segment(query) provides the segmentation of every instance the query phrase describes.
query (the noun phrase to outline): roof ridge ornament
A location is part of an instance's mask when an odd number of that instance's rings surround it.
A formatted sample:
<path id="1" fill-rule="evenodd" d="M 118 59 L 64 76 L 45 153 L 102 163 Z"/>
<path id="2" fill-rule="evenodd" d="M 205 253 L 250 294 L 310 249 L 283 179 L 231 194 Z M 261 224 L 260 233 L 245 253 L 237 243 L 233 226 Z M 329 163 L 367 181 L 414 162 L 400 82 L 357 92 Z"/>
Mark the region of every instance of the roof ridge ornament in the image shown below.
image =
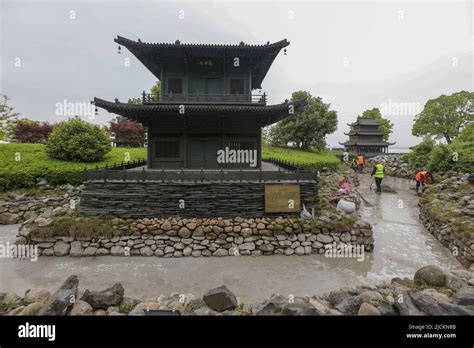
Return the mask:
<path id="1" fill-rule="evenodd" d="M 175 45 L 180 45 L 181 43 L 179 39 L 175 41 Z"/>

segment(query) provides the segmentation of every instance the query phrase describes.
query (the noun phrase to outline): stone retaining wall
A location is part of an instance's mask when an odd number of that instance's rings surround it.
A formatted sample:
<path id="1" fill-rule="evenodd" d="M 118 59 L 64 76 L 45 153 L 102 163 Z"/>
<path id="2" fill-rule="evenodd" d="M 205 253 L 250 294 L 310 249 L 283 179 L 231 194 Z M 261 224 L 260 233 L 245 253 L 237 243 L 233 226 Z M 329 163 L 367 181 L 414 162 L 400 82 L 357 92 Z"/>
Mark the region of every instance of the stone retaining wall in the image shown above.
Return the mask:
<path id="1" fill-rule="evenodd" d="M 325 252 L 325 244 L 342 243 L 362 246 L 363 251 L 372 251 L 374 246 L 371 224 L 361 220 L 353 221 L 348 216 L 335 215 L 331 217 L 322 216 L 309 221 L 300 219 L 282 218 L 271 219 L 267 218 L 246 219 L 240 218 L 230 219 L 165 219 L 147 218 L 135 220 L 114 218 L 111 222 L 116 236 L 109 238 L 77 238 L 66 236 L 43 238 L 22 231 L 18 242 L 38 245 L 40 255 L 49 256 L 64 256 L 69 255 L 74 257 L 106 255 L 121 256 L 135 255 L 164 257 L 207 256 L 270 255 L 274 254 L 295 255 L 321 254 Z"/>
<path id="2" fill-rule="evenodd" d="M 450 250 L 465 267 L 469 268 L 474 261 L 474 186 L 459 175 L 444 180 L 441 182 L 428 188 L 420 201 L 420 218 L 427 230 L 432 234 L 446 247 Z"/>
<path id="3" fill-rule="evenodd" d="M 33 219 L 48 219 L 54 216 L 63 215 L 79 203 L 79 197 L 76 195 L 67 193 L 61 196 L 34 198 L 11 194 L 11 197 L 7 197 L 8 200 L 0 201 L 0 225 L 5 225 L 21 223 Z"/>
<path id="4" fill-rule="evenodd" d="M 87 181 L 81 196 L 81 214 L 88 216 L 95 216 L 104 214 L 127 218 L 160 217 L 178 216 L 183 217 L 218 217 L 227 218 L 265 216 L 272 216 L 264 212 L 264 192 L 266 184 L 284 184 L 284 182 L 186 182 L 177 183 L 142 181 Z M 316 181 L 300 181 L 301 201 L 305 203 L 308 210 L 317 206 L 318 185 Z M 296 184 L 296 181 L 287 183 Z"/>

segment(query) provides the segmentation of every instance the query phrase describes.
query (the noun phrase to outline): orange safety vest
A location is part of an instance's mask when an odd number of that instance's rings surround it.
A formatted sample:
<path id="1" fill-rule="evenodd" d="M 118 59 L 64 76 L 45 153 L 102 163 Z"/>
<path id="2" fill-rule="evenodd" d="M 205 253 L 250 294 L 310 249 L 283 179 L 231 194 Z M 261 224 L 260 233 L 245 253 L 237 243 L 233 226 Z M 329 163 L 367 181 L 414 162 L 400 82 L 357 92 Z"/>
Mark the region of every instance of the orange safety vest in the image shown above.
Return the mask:
<path id="1" fill-rule="evenodd" d="M 421 180 L 422 179 L 423 179 L 423 183 L 426 183 L 427 181 L 427 176 L 428 172 L 426 171 L 421 171 L 416 174 L 416 181 L 420 182 Z"/>
<path id="2" fill-rule="evenodd" d="M 358 155 L 357 160 L 360 165 L 362 165 L 366 162 L 365 161 L 363 156 L 359 156 Z"/>

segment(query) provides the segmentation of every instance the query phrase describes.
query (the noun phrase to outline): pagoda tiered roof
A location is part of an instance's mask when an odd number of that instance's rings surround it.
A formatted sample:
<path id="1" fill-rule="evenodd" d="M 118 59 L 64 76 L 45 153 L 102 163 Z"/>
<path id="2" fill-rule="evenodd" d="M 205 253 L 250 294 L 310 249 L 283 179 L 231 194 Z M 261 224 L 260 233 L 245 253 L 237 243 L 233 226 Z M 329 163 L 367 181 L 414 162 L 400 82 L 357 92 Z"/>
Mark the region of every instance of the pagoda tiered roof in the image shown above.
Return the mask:
<path id="1" fill-rule="evenodd" d="M 145 123 L 161 116 L 171 115 L 192 117 L 194 115 L 227 115 L 231 117 L 240 117 L 245 114 L 250 114 L 260 118 L 262 127 L 272 124 L 290 116 L 289 111 L 291 105 L 293 105 L 294 113 L 306 106 L 307 103 L 303 100 L 292 102 L 286 102 L 274 105 L 254 105 L 250 104 L 246 105 L 206 104 L 138 104 L 122 103 L 117 100 L 114 102 L 107 101 L 99 98 L 94 98 L 94 103 L 96 107 L 101 107 L 109 112 L 121 115 L 130 119 Z M 180 111 L 184 105 L 185 114 L 181 114 Z"/>
<path id="2" fill-rule="evenodd" d="M 366 118 L 358 117 L 357 121 L 351 124 L 346 124 L 349 126 L 353 127 L 361 125 L 368 126 L 377 126 L 379 125 L 375 119 L 373 118 Z"/>
<path id="3" fill-rule="evenodd" d="M 251 58 L 252 70 L 252 89 L 261 88 L 261 84 L 267 73 L 271 65 L 281 49 L 287 47 L 290 43 L 286 39 L 273 43 L 268 43 L 264 45 L 250 45 L 242 43 L 236 45 L 220 44 L 188 44 L 182 43 L 178 40 L 174 43 L 152 43 L 139 41 L 134 41 L 118 35 L 115 42 L 125 47 L 134 55 L 159 79 L 161 78 L 161 66 L 160 61 L 164 58 L 170 58 L 205 57 L 209 58 L 222 57 L 226 58 L 242 57 Z"/>
<path id="4" fill-rule="evenodd" d="M 395 144 L 395 142 L 391 143 L 391 142 L 384 141 L 368 140 L 349 140 L 345 142 L 342 142 L 344 143 L 339 142 L 340 145 L 351 146 L 390 146 Z"/>
<path id="5" fill-rule="evenodd" d="M 371 136 L 378 135 L 383 135 L 383 132 L 377 129 L 375 130 L 362 130 L 364 131 L 358 130 L 353 130 L 348 133 L 343 133 L 346 135 L 367 135 Z"/>

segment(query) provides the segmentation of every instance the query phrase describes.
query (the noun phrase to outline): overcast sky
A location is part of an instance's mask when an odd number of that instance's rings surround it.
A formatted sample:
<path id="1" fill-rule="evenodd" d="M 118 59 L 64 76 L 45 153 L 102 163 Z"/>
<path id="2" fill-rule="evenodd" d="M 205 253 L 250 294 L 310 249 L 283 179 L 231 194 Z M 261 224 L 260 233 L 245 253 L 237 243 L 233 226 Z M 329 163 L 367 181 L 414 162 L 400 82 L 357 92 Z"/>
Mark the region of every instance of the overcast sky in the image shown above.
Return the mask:
<path id="1" fill-rule="evenodd" d="M 428 99 L 462 90 L 474 90 L 473 59 L 473 1 L 373 2 L 352 1 L 348 2 L 240 1 L 198 1 L 173 2 L 157 1 L 18 1 L 1 0 L 1 58 L 0 93 L 11 97 L 10 103 L 24 117 L 55 122 L 68 118 L 57 114 L 57 102 L 87 103 L 95 97 L 125 101 L 131 97 L 137 97 L 155 83 L 155 77 L 126 49 L 119 55 L 113 39 L 118 35 L 149 42 L 174 42 L 197 43 L 262 44 L 287 38 L 290 42 L 287 55 L 279 54 L 262 85 L 273 105 L 290 97 L 293 91 L 303 89 L 323 98 L 338 114 L 338 130 L 327 138 L 330 146 L 338 146 L 338 142 L 346 140 L 347 125 L 366 109 L 376 107 L 382 108 L 395 125 L 391 140 L 397 142 L 396 147 L 408 147 L 420 141 L 411 135 L 413 114 L 420 110 Z M 104 124 L 114 116 L 101 109 L 99 115 L 88 121 Z"/>

